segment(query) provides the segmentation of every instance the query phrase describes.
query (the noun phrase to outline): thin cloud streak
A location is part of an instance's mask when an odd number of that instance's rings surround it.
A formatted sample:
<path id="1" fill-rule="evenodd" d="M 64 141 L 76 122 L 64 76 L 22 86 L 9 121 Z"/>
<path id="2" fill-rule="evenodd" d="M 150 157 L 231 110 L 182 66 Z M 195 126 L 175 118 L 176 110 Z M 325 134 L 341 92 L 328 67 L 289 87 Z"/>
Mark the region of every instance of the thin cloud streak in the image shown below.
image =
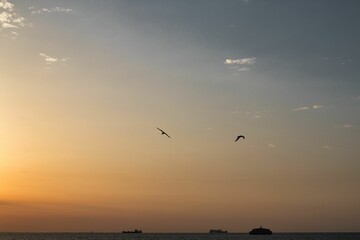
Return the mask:
<path id="1" fill-rule="evenodd" d="M 244 111 L 240 110 L 240 107 L 238 107 L 232 111 L 231 110 L 231 114 L 237 115 L 240 114 L 246 115 L 248 117 L 252 117 L 256 119 L 259 119 L 268 114 L 273 110 L 266 109 L 264 110 L 248 110 Z"/>
<path id="2" fill-rule="evenodd" d="M 250 57 L 252 58 L 233 59 L 226 59 L 224 62 L 225 65 L 229 66 L 229 69 L 234 69 L 240 71 L 247 71 L 251 70 L 250 67 L 247 66 L 252 65 L 256 63 L 256 58 L 254 57 Z"/>
<path id="3" fill-rule="evenodd" d="M 326 150 L 329 150 L 333 148 L 327 145 L 324 145 L 320 147 Z"/>
<path id="4" fill-rule="evenodd" d="M 305 106 L 303 107 L 301 107 L 293 109 L 292 111 L 302 111 L 307 110 L 310 108 Z"/>
<path id="5" fill-rule="evenodd" d="M 299 111 L 303 111 L 313 109 L 315 110 L 325 108 L 325 106 L 323 105 L 314 105 L 310 106 L 307 106 L 299 107 L 291 110 L 294 112 Z"/>
<path id="6" fill-rule="evenodd" d="M 252 58 L 235 59 L 226 59 L 224 63 L 227 65 L 236 65 L 251 64 L 255 64 L 256 62 L 256 58 L 254 57 L 250 57 Z"/>
<path id="7" fill-rule="evenodd" d="M 45 8 L 37 9 L 36 10 L 34 6 L 30 7 L 29 6 L 29 10 L 31 10 L 31 13 L 34 14 L 50 13 L 59 12 L 69 13 L 73 12 L 73 9 L 61 7 Z"/>
<path id="8" fill-rule="evenodd" d="M 314 109 L 318 109 L 323 108 L 326 106 L 320 105 L 313 105 L 312 108 Z"/>
<path id="9" fill-rule="evenodd" d="M 87 204 L 83 204 L 68 202 L 64 202 L 42 201 L 23 201 L 5 200 L 1 200 L 0 198 L 0 210 L 2 207 L 7 208 L 23 208 L 34 209 L 43 208 L 41 209 L 48 208 L 60 208 L 58 207 L 67 208 L 72 208 L 92 210 L 97 210 L 102 211 L 106 210 L 110 211 L 114 208 L 103 206 L 104 205 Z"/>
<path id="10" fill-rule="evenodd" d="M 0 208 L 3 207 L 22 207 L 27 206 L 27 204 L 23 202 L 16 201 L 10 200 L 0 200 Z"/>
<path id="11" fill-rule="evenodd" d="M 69 60 L 69 58 L 64 58 L 58 59 L 60 58 L 51 57 L 44 53 L 39 53 L 39 56 L 43 57 L 46 63 L 49 64 L 60 62 L 65 62 Z"/>
<path id="12" fill-rule="evenodd" d="M 237 68 L 238 71 L 248 71 L 251 69 L 248 67 L 243 67 L 241 68 Z"/>

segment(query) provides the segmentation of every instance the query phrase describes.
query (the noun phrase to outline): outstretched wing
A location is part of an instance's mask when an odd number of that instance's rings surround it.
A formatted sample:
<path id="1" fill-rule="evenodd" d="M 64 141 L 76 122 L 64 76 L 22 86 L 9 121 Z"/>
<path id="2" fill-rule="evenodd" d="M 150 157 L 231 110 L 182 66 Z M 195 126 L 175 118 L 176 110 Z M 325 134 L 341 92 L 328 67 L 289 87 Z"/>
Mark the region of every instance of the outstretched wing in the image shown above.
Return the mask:
<path id="1" fill-rule="evenodd" d="M 164 133 L 164 131 L 157 127 L 156 126 L 157 129 L 163 133 Z"/>
<path id="2" fill-rule="evenodd" d="M 161 129 L 157 127 L 155 127 L 159 130 L 159 132 L 160 130 L 162 135 L 166 135 L 167 137 L 171 138 L 166 132 Z"/>
<path id="3" fill-rule="evenodd" d="M 164 133 L 167 137 L 171 138 L 165 131 Z"/>
<path id="4" fill-rule="evenodd" d="M 241 138 L 245 139 L 246 138 L 242 135 L 239 135 L 239 137 L 238 135 L 235 141 L 235 142 L 239 140 Z"/>

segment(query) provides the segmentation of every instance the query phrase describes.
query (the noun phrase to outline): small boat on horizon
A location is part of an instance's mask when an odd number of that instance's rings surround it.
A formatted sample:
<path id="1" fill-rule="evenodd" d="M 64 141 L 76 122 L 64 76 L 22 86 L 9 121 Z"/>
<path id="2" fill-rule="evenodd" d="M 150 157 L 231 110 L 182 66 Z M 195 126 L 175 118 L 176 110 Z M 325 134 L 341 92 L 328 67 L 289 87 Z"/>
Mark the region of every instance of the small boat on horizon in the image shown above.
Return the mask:
<path id="1" fill-rule="evenodd" d="M 264 229 L 261 225 L 260 228 L 256 228 L 252 229 L 249 233 L 251 235 L 271 235 L 272 233 L 273 232 L 269 229 L 265 228 Z"/>
<path id="2" fill-rule="evenodd" d="M 135 234 L 133 233 L 137 234 L 141 234 L 143 232 L 140 230 L 136 229 L 133 231 L 122 231 L 123 234 Z"/>
<path id="3" fill-rule="evenodd" d="M 209 234 L 226 234 L 229 232 L 219 229 L 210 229 L 209 232 Z"/>

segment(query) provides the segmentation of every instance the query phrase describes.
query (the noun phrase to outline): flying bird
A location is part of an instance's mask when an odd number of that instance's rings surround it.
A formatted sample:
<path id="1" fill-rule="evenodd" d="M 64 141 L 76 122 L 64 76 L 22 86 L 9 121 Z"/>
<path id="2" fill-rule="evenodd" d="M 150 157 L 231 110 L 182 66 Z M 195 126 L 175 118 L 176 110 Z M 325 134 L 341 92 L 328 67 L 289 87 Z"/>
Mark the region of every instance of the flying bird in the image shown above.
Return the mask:
<path id="1" fill-rule="evenodd" d="M 237 136 L 237 137 L 235 141 L 235 142 L 239 140 L 241 138 L 245 139 L 245 136 L 241 135 Z"/>
<path id="2" fill-rule="evenodd" d="M 166 135 L 167 137 L 171 138 L 166 132 L 161 129 L 157 127 L 158 130 L 162 132 L 161 133 L 162 135 Z"/>

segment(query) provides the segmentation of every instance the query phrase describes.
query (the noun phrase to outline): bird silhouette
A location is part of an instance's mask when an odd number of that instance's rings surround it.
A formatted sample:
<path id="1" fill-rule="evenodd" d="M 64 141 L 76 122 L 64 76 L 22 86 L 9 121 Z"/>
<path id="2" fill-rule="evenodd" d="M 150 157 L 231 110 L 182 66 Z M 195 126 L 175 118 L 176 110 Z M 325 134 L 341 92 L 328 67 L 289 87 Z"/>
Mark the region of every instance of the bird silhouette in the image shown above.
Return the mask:
<path id="1" fill-rule="evenodd" d="M 245 136 L 241 135 L 237 136 L 237 137 L 235 141 L 235 142 L 239 140 L 241 138 L 245 139 Z"/>
<path id="2" fill-rule="evenodd" d="M 166 132 L 161 129 L 157 127 L 155 127 L 159 130 L 159 132 L 160 130 L 162 135 L 166 135 L 167 137 L 171 138 Z"/>

